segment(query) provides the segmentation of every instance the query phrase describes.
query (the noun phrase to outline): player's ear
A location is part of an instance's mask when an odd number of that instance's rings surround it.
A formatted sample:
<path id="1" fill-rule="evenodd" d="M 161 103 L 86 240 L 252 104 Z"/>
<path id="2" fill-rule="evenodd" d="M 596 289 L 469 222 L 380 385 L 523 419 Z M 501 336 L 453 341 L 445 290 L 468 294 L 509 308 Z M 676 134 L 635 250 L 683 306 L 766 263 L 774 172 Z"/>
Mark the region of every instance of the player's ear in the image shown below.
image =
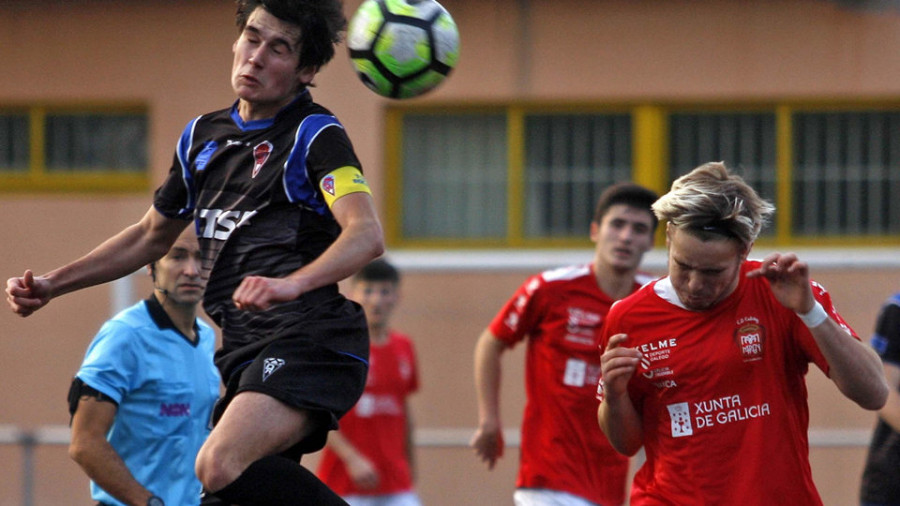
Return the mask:
<path id="1" fill-rule="evenodd" d="M 590 224 L 590 229 L 589 236 L 592 242 L 596 243 L 599 238 L 599 233 L 600 225 L 596 221 L 592 220 Z"/>
<path id="2" fill-rule="evenodd" d="M 746 261 L 753 246 L 754 242 L 752 242 L 744 246 L 741 256 L 741 262 Z"/>
<path id="3" fill-rule="evenodd" d="M 302 67 L 297 70 L 297 75 L 299 83 L 304 87 L 308 86 L 312 81 L 318 71 L 318 66 L 305 66 L 307 67 Z"/>

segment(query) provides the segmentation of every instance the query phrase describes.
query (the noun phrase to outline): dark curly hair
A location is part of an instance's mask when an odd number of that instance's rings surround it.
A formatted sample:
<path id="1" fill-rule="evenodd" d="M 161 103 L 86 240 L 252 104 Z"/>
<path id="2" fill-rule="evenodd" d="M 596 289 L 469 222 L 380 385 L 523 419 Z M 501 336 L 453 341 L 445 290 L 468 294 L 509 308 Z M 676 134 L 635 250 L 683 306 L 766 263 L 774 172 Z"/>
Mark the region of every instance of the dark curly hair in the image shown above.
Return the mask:
<path id="1" fill-rule="evenodd" d="M 311 67 L 320 68 L 330 61 L 335 53 L 335 45 L 341 42 L 348 23 L 344 15 L 342 2 L 338 0 L 237 0 L 236 24 L 242 32 L 251 14 L 257 7 L 262 7 L 272 15 L 286 22 L 296 25 L 300 29 L 299 54 L 299 68 Z"/>

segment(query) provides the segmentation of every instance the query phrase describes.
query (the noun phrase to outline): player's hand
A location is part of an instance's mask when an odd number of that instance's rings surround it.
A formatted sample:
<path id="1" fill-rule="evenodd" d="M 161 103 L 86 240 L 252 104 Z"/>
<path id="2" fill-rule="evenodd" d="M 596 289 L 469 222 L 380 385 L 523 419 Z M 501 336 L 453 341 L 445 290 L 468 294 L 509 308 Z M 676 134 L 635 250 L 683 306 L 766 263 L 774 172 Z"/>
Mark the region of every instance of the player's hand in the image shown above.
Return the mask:
<path id="1" fill-rule="evenodd" d="M 502 431 L 499 424 L 487 426 L 483 425 L 479 427 L 471 439 L 470 444 L 481 461 L 487 463 L 489 470 L 492 470 L 498 459 L 503 456 L 505 444 Z"/>
<path id="2" fill-rule="evenodd" d="M 6 289 L 7 301 L 13 312 L 23 317 L 27 317 L 39 309 L 45 306 L 51 299 L 51 293 L 49 282 L 41 277 L 35 277 L 31 270 L 26 270 L 23 276 L 8 279 Z"/>
<path id="3" fill-rule="evenodd" d="M 810 284 L 808 264 L 799 260 L 794 253 L 774 253 L 762 259 L 760 267 L 746 273 L 747 278 L 763 277 L 768 280 L 773 294 L 782 305 L 798 313 L 805 313 L 811 310 L 815 302 Z"/>
<path id="4" fill-rule="evenodd" d="M 635 348 L 629 348 L 622 345 L 627 339 L 627 334 L 620 333 L 611 336 L 604 351 L 601 355 L 601 370 L 604 392 L 604 399 L 615 398 L 627 395 L 627 384 L 635 372 L 642 356 L 641 352 Z"/>
<path id="5" fill-rule="evenodd" d="M 283 278 L 274 278 L 258 276 L 249 276 L 244 278 L 239 286 L 233 294 L 233 300 L 237 308 L 250 311 L 263 311 L 269 309 L 273 304 L 290 301 L 296 299 L 301 293 L 300 287 L 295 283 Z"/>
<path id="6" fill-rule="evenodd" d="M 376 488 L 380 480 L 379 474 L 371 461 L 360 455 L 358 457 L 351 460 L 347 464 L 347 470 L 356 487 L 362 490 L 370 490 Z"/>

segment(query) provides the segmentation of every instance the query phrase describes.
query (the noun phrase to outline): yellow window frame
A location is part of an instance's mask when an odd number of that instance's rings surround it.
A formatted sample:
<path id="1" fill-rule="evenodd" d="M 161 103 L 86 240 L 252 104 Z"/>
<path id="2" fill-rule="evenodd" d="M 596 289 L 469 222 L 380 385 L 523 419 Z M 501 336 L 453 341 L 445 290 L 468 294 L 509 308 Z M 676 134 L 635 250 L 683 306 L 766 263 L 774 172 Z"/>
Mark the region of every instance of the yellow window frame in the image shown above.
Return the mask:
<path id="1" fill-rule="evenodd" d="M 392 105 L 385 110 L 386 139 L 385 150 L 385 191 L 386 239 L 391 246 L 425 249 L 438 248 L 492 248 L 496 247 L 545 248 L 584 246 L 589 244 L 586 230 L 584 238 L 529 238 L 524 236 L 524 169 L 525 165 L 524 126 L 526 116 L 536 113 L 561 113 L 576 114 L 629 112 L 632 120 L 632 180 L 662 194 L 669 189 L 669 116 L 674 112 L 770 112 L 774 114 L 776 125 L 775 148 L 776 206 L 779 210 L 773 236 L 761 238 L 757 243 L 769 246 L 883 246 L 900 244 L 900 235 L 806 237 L 793 234 L 793 119 L 796 112 L 859 111 L 886 112 L 900 110 L 900 98 L 879 100 L 698 101 L 633 102 L 604 104 L 592 103 L 508 103 L 475 105 L 467 103 Z M 507 116 L 507 236 L 490 239 L 462 239 L 458 238 L 420 239 L 405 238 L 402 234 L 402 206 L 403 192 L 402 169 L 402 135 L 403 117 L 407 114 L 428 114 L 495 113 L 499 111 Z"/>
<path id="2" fill-rule="evenodd" d="M 47 168 L 45 156 L 46 138 L 46 119 L 49 114 L 59 113 L 66 114 L 85 114 L 96 115 L 129 113 L 149 117 L 148 109 L 144 104 L 126 103 L 91 103 L 73 105 L 47 104 L 12 106 L 0 106 L 0 114 L 23 114 L 27 116 L 29 128 L 29 161 L 26 172 L 18 172 L 0 170 L 0 192 L 5 193 L 122 193 L 146 191 L 150 185 L 149 164 L 139 172 L 128 172 L 118 171 L 112 168 L 105 170 L 73 170 L 62 173 L 54 173 Z M 148 152 L 150 147 L 148 138 Z"/>

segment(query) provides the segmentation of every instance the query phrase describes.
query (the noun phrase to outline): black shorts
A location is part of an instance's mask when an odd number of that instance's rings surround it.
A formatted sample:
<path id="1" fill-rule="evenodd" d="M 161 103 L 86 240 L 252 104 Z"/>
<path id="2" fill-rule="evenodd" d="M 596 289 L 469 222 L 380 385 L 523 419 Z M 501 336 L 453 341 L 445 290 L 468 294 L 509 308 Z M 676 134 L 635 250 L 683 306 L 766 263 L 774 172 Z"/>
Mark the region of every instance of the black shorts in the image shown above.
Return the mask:
<path id="1" fill-rule="evenodd" d="M 216 405 L 213 415 L 213 423 L 217 422 L 227 406 L 238 393 L 248 391 L 260 392 L 311 414 L 313 426 L 312 433 L 282 455 L 297 461 L 302 454 L 315 452 L 324 447 L 328 431 L 338 429 L 337 421 L 353 407 L 363 392 L 369 367 L 361 358 L 337 352 L 303 338 L 282 337 L 270 343 L 258 354 L 254 360 L 232 374 L 227 383 L 225 395 Z"/>

